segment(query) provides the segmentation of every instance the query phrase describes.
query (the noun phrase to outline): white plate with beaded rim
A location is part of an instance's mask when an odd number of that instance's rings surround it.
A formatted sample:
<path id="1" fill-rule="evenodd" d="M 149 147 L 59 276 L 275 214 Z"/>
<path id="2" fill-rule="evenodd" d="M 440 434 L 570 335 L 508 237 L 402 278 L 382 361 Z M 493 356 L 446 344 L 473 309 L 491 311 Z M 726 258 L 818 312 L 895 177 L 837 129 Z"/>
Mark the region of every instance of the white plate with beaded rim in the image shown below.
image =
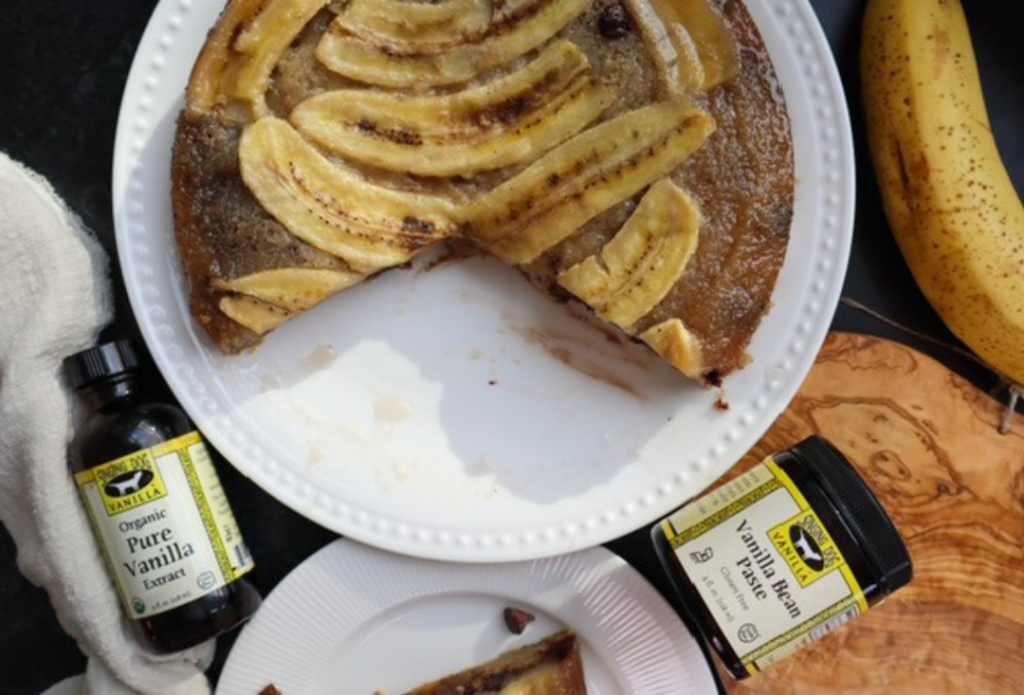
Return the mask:
<path id="1" fill-rule="evenodd" d="M 323 526 L 372 545 L 416 556 L 463 561 L 510 561 L 550 556 L 604 543 L 663 516 L 725 472 L 755 443 L 796 393 L 826 335 L 842 287 L 853 230 L 854 160 L 846 103 L 830 50 L 808 0 L 770 0 L 747 3 L 774 61 L 788 105 L 794 135 L 797 187 L 792 239 L 769 311 L 748 348 L 754 362 L 726 380 L 727 412 L 714 408 L 718 393 L 691 385 L 639 348 L 606 338 L 585 321 L 566 321 L 566 308 L 543 297 L 514 271 L 482 259 L 434 264 L 427 258 L 408 271 L 388 273 L 329 300 L 275 331 L 257 351 L 239 356 L 222 356 L 191 321 L 173 242 L 169 176 L 171 143 L 191 65 L 220 9 L 220 2 L 160 0 L 142 39 L 125 89 L 115 145 L 113 192 L 118 253 L 129 298 L 146 344 L 177 398 L 215 447 L 249 478 L 287 505 Z"/>
<path id="2" fill-rule="evenodd" d="M 250 624 L 244 628 L 227 659 L 216 688 L 217 695 L 254 695 L 271 682 L 285 695 L 400 693 L 448 674 L 486 661 L 506 650 L 529 644 L 566 627 L 573 629 L 579 639 L 589 695 L 704 695 L 717 692 L 714 678 L 703 654 L 670 605 L 640 574 L 615 554 L 601 547 L 553 558 L 493 565 L 437 562 L 387 552 L 345 539 L 332 542 L 297 567 L 270 594 Z M 520 636 L 510 633 L 501 614 L 508 605 L 520 608 L 536 616 Z"/>

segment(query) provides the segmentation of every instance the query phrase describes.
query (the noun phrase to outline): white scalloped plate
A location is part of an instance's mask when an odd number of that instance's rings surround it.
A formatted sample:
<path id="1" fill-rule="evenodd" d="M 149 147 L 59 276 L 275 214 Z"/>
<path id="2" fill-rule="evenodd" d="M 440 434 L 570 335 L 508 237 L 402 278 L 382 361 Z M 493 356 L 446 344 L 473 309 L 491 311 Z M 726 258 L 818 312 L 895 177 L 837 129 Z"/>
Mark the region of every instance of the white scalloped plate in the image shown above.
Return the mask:
<path id="1" fill-rule="evenodd" d="M 170 153 L 175 121 L 193 60 L 222 3 L 161 0 L 141 41 L 124 94 L 115 147 L 113 196 L 119 257 L 131 304 L 149 349 L 178 399 L 217 449 L 246 475 L 287 505 L 330 529 L 380 547 L 419 556 L 466 561 L 505 561 L 554 555 L 602 543 L 661 517 L 719 477 L 753 445 L 794 396 L 827 332 L 843 283 L 853 229 L 854 161 L 846 104 L 831 52 L 807 0 L 748 2 L 773 58 L 788 102 L 795 139 L 797 190 L 792 240 L 770 310 L 749 347 L 754 362 L 726 380 L 727 412 L 714 408 L 717 393 L 690 385 L 647 353 L 610 339 L 585 321 L 567 320 L 566 309 L 541 296 L 513 271 L 486 260 L 459 260 L 390 273 L 335 297 L 279 329 L 253 354 L 223 357 L 200 335 L 189 316 L 173 243 L 169 190 Z"/>
<path id="2" fill-rule="evenodd" d="M 431 680 L 474 665 L 568 627 L 578 634 L 589 695 L 703 695 L 716 692 L 714 679 L 699 646 L 661 595 L 635 570 L 615 554 L 599 547 L 552 559 L 494 565 L 431 562 L 378 550 L 347 540 L 337 540 L 310 557 L 278 584 L 232 648 L 216 688 L 217 695 L 253 695 L 272 682 L 286 695 L 400 693 Z M 503 622 L 502 610 L 511 604 L 537 616 L 520 636 L 512 635 Z"/>

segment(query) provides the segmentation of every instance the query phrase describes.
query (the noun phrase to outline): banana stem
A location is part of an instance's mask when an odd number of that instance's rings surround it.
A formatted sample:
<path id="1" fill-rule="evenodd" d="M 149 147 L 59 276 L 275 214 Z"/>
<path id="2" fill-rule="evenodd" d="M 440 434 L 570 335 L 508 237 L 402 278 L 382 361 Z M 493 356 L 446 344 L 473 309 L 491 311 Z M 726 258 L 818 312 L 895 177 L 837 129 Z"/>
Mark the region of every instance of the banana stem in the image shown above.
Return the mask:
<path id="1" fill-rule="evenodd" d="M 973 361 L 994 374 L 1004 383 L 1008 385 L 1008 400 L 998 428 L 999 434 L 1004 435 L 1009 434 L 1012 421 L 1018 402 L 1024 394 L 1024 386 L 1008 378 L 978 356 L 971 352 L 901 324 L 855 300 L 847 297 L 841 297 L 841 303 L 854 309 L 861 311 L 878 320 L 888 325 L 920 339 L 956 353 Z"/>

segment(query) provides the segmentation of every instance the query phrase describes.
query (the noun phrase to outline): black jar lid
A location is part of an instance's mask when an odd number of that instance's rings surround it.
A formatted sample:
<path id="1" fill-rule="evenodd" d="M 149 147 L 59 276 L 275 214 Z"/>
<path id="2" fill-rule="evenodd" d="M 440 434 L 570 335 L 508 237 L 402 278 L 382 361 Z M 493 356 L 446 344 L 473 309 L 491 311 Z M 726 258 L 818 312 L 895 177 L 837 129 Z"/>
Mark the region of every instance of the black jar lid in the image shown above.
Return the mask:
<path id="1" fill-rule="evenodd" d="M 103 378 L 115 376 L 136 369 L 141 362 L 131 340 L 119 340 L 93 347 L 67 357 L 63 362 L 63 369 L 72 387 L 77 388 Z"/>
<path id="2" fill-rule="evenodd" d="M 880 588 L 885 594 L 893 592 L 911 581 L 913 573 L 911 558 L 904 542 L 888 515 L 873 493 L 846 457 L 832 444 L 820 436 L 811 436 L 788 450 L 800 460 L 816 480 L 822 490 L 842 515 L 854 536 L 858 539 L 865 552 L 878 571 Z"/>

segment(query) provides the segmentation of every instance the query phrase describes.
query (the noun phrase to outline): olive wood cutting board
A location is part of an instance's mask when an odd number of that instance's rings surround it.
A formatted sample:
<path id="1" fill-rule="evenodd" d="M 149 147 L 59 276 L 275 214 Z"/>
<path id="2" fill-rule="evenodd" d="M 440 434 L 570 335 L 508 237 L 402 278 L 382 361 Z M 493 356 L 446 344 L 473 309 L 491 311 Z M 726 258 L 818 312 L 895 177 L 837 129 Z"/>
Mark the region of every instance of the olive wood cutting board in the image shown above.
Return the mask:
<path id="1" fill-rule="evenodd" d="M 784 449 L 814 432 L 825 436 L 844 452 L 877 495 L 906 541 L 914 566 L 914 580 L 881 605 L 768 670 L 741 682 L 722 676 L 729 695 L 744 693 L 794 694 L 799 693 L 1024 693 L 1024 416 L 1017 414 L 1007 435 L 997 433 L 1004 406 L 929 357 L 903 345 L 879 338 L 831 333 L 799 394 L 754 449 L 729 474 L 741 473 L 773 451 Z"/>

